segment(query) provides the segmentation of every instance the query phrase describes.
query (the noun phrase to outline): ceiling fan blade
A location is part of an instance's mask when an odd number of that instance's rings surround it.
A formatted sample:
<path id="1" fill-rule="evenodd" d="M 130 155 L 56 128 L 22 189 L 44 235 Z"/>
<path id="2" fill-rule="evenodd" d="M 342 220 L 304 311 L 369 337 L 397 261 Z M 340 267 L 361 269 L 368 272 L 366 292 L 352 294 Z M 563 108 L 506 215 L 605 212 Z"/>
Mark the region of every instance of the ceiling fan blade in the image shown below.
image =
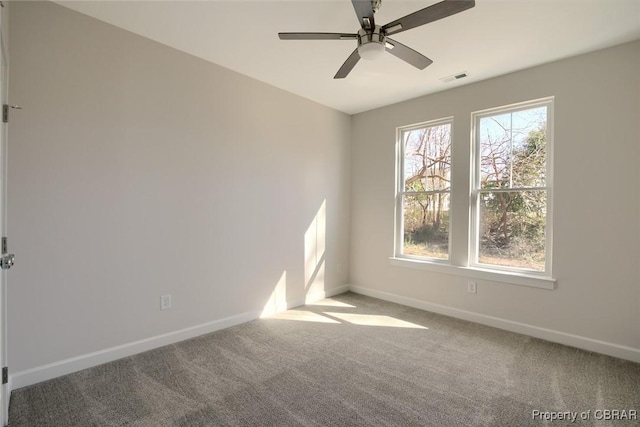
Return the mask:
<path id="1" fill-rule="evenodd" d="M 374 16 L 374 12 L 371 0 L 351 0 L 354 7 L 359 23 L 363 29 L 367 30 L 371 30 L 375 27 Z"/>
<path id="2" fill-rule="evenodd" d="M 396 20 L 384 25 L 382 29 L 386 35 L 394 34 L 432 22 L 461 12 L 475 6 L 475 0 L 445 0 Z"/>
<path id="3" fill-rule="evenodd" d="M 341 79 L 346 77 L 355 66 L 360 59 L 357 47 L 353 52 L 347 59 L 338 71 L 334 77 L 334 79 Z"/>
<path id="4" fill-rule="evenodd" d="M 386 41 L 386 46 L 385 50 L 400 59 L 408 63 L 421 70 L 432 64 L 433 61 L 425 56 L 414 50 L 394 40 L 387 38 Z"/>
<path id="5" fill-rule="evenodd" d="M 320 33 L 298 32 L 288 32 L 284 33 L 278 33 L 279 38 L 282 40 L 349 40 L 357 38 L 357 34 L 339 33 Z"/>

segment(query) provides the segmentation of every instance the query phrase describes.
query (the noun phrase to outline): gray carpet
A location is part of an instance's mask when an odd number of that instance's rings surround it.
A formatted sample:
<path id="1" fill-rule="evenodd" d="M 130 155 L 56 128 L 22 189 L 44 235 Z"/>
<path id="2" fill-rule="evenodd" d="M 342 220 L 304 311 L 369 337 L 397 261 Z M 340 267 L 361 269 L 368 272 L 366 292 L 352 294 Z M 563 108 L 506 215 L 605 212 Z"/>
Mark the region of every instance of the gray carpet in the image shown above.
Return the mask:
<path id="1" fill-rule="evenodd" d="M 315 305 L 306 306 L 266 319 L 262 319 L 13 391 L 10 404 L 10 426 L 416 426 L 446 426 L 640 425 L 640 420 L 604 421 L 602 409 L 640 410 L 640 365 L 351 293 L 347 293 Z M 550 421 L 532 416 L 534 410 L 583 412 L 591 411 L 588 421 Z"/>

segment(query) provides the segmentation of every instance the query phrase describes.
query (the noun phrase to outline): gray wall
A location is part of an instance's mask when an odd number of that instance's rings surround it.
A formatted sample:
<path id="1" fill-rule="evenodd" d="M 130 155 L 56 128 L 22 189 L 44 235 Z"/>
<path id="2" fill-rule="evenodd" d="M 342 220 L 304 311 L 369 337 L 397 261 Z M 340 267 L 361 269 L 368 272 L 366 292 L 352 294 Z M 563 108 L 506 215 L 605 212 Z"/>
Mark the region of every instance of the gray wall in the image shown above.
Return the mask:
<path id="1" fill-rule="evenodd" d="M 10 128 L 9 200 L 9 232 L 18 263 L 9 274 L 9 362 L 13 373 L 93 352 L 274 305 L 273 291 L 291 303 L 302 301 L 306 294 L 335 289 L 348 282 L 367 289 L 640 349 L 640 177 L 637 166 L 640 156 L 640 42 L 619 46 L 357 115 L 353 118 L 50 3 L 12 2 L 10 13 L 10 100 L 26 109 L 13 112 Z M 393 246 L 394 149 L 396 126 L 454 115 L 456 119 L 454 157 L 458 165 L 469 157 L 470 112 L 551 95 L 555 96 L 554 276 L 559 280 L 553 291 L 479 280 L 477 296 L 466 293 L 467 278 L 393 266 L 389 262 Z M 173 310 L 159 311 L 159 295 L 173 294 Z M 461 192 L 464 199 L 469 184 L 466 178 L 453 183 Z M 453 224 L 459 239 L 467 224 Z"/>
<path id="2" fill-rule="evenodd" d="M 354 116 L 352 148 L 352 202 L 350 283 L 366 289 L 538 327 L 640 349 L 640 226 L 639 193 L 640 129 L 640 42 L 634 42 L 390 106 Z M 454 115 L 454 167 L 467 168 L 452 185 L 459 193 L 454 197 L 452 209 L 466 209 L 469 180 L 469 160 L 470 112 L 555 95 L 555 167 L 553 275 L 557 278 L 557 290 L 547 290 L 479 280 L 477 296 L 466 292 L 467 278 L 389 265 L 388 257 L 393 256 L 395 127 Z M 464 244 L 468 223 L 453 223 L 454 243 Z"/>
<path id="3" fill-rule="evenodd" d="M 350 120 L 349 116 L 50 3 L 13 2 L 10 13 L 10 100 L 25 107 L 13 115 L 10 126 L 8 218 L 12 249 L 19 257 L 9 276 L 9 356 L 12 373 L 239 314 L 262 310 L 279 282 L 288 302 L 303 301 L 306 293 L 318 293 L 346 284 L 348 263 Z M 159 295 L 173 294 L 173 310 L 159 311 Z"/>

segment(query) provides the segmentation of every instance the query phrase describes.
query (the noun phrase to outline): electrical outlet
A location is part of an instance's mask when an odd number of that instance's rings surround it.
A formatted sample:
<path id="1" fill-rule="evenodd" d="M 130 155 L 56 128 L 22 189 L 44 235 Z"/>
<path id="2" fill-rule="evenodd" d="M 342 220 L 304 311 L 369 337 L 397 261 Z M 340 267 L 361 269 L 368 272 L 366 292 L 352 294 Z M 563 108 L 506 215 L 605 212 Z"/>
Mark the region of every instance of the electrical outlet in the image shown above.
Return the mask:
<path id="1" fill-rule="evenodd" d="M 477 282 L 475 281 L 468 281 L 468 293 L 471 293 L 476 294 L 477 290 Z"/>
<path id="2" fill-rule="evenodd" d="M 169 294 L 165 295 L 162 295 L 160 298 L 160 310 L 166 310 L 171 309 L 171 295 Z"/>

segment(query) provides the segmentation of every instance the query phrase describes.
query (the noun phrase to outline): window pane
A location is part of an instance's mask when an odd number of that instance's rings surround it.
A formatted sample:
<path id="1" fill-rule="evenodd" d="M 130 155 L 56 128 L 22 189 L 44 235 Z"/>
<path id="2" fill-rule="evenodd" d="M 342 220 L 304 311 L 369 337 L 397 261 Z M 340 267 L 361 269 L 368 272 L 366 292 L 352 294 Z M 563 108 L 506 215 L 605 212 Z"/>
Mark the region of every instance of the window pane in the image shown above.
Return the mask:
<path id="1" fill-rule="evenodd" d="M 502 114 L 489 117 L 480 118 L 479 128 L 480 154 L 480 170 L 481 188 L 486 189 L 508 187 L 509 179 L 509 173 L 510 141 L 509 134 L 506 130 L 510 128 L 511 122 L 511 118 L 510 114 Z"/>
<path id="2" fill-rule="evenodd" d="M 404 132 L 404 191 L 433 191 L 448 190 L 450 185 L 451 167 L 451 124 L 443 124 Z"/>
<path id="3" fill-rule="evenodd" d="M 479 201 L 480 207 L 479 224 L 480 228 L 478 262 L 480 263 L 541 271 L 545 270 L 545 238 L 546 216 L 546 191 L 514 191 L 512 192 L 481 192 Z"/>
<path id="4" fill-rule="evenodd" d="M 543 106 L 530 109 L 481 118 L 479 121 L 480 181 L 482 189 L 529 187 L 541 187 L 546 185 L 546 135 L 547 107 Z"/>
<path id="5" fill-rule="evenodd" d="M 448 259 L 449 229 L 449 193 L 439 193 L 436 194 L 405 195 L 403 199 L 404 233 L 403 254 L 442 259 Z"/>

